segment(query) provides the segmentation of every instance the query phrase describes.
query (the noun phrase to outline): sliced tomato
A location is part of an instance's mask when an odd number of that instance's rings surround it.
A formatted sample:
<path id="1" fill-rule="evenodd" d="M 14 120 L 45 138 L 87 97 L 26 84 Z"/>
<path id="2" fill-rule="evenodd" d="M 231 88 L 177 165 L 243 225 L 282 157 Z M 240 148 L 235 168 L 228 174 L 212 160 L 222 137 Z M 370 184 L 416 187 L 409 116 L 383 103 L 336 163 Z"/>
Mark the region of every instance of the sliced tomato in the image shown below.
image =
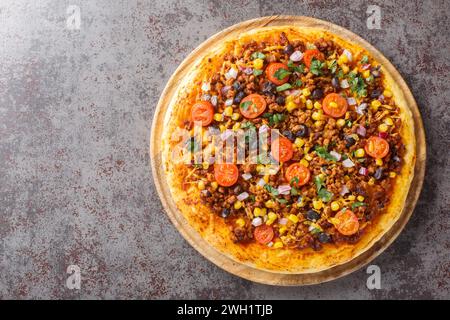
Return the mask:
<path id="1" fill-rule="evenodd" d="M 384 139 L 380 137 L 376 136 L 371 136 L 367 141 L 365 146 L 365 150 L 368 155 L 374 158 L 380 159 L 386 156 L 389 152 L 390 146 L 389 148 L 389 143 Z"/>
<path id="2" fill-rule="evenodd" d="M 290 165 L 287 169 L 285 173 L 285 177 L 287 181 L 293 185 L 295 187 L 299 187 L 304 185 L 309 182 L 311 174 L 309 169 L 301 164 L 299 163 L 295 163 Z"/>
<path id="3" fill-rule="evenodd" d="M 343 116 L 347 111 L 348 107 L 348 104 L 346 99 L 340 95 L 336 93 L 330 93 L 323 99 L 322 106 L 324 113 L 334 118 L 338 118 Z"/>
<path id="4" fill-rule="evenodd" d="M 194 122 L 201 122 L 202 126 L 206 126 L 210 124 L 212 122 L 214 113 L 214 108 L 210 102 L 206 101 L 197 101 L 193 106 L 191 110 L 191 120 Z"/>
<path id="5" fill-rule="evenodd" d="M 308 68 L 310 68 L 312 60 L 315 59 L 322 61 L 326 58 L 325 57 L 323 53 L 316 49 L 308 49 L 310 50 L 306 50 L 303 55 L 303 60 L 305 64 Z"/>
<path id="6" fill-rule="evenodd" d="M 215 178 L 218 184 L 222 186 L 227 187 L 234 185 L 237 181 L 239 176 L 239 172 L 238 168 L 235 164 L 229 163 L 224 163 L 222 164 L 215 164 L 214 168 L 214 172 Z"/>
<path id="7" fill-rule="evenodd" d="M 265 245 L 272 241 L 274 234 L 273 228 L 268 225 L 264 224 L 255 228 L 254 233 L 254 237 L 256 241 L 260 243 Z"/>
<path id="8" fill-rule="evenodd" d="M 345 209 L 337 213 L 334 218 L 338 221 L 335 225 L 336 229 L 342 234 L 348 236 L 352 235 L 358 232 L 359 228 L 359 222 L 357 217 L 351 210 Z"/>
<path id="9" fill-rule="evenodd" d="M 267 104 L 263 96 L 262 96 L 258 94 L 250 94 L 243 99 L 241 100 L 240 107 L 240 111 L 243 116 L 247 118 L 252 119 L 256 118 L 264 112 L 266 108 Z"/>
<path id="10" fill-rule="evenodd" d="M 271 147 L 271 154 L 272 156 L 276 161 L 283 162 L 289 161 L 293 156 L 293 149 L 292 142 L 288 139 L 284 137 L 280 137 L 278 138 L 272 142 Z"/>
<path id="11" fill-rule="evenodd" d="M 288 72 L 289 72 L 289 70 L 288 66 L 282 63 L 275 62 L 271 62 L 267 67 L 265 71 L 268 79 L 270 81 L 276 85 L 279 86 L 289 81 L 289 74 L 284 73 L 284 77 L 281 77 L 282 73 L 278 70 L 282 69 Z"/>

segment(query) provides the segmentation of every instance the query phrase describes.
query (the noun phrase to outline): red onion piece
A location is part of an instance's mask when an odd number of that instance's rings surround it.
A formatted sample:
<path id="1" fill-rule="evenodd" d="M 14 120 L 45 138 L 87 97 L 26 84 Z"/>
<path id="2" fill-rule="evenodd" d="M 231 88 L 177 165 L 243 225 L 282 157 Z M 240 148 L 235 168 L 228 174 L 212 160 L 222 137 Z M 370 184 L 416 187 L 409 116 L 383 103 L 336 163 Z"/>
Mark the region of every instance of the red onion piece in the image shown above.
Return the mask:
<path id="1" fill-rule="evenodd" d="M 252 178 L 252 175 L 249 173 L 244 173 L 243 175 L 242 173 L 242 178 L 247 181 L 248 180 Z"/>
<path id="2" fill-rule="evenodd" d="M 367 176 L 368 172 L 368 169 L 364 167 L 361 167 L 359 170 L 359 174 L 366 176 Z"/>
<path id="3" fill-rule="evenodd" d="M 225 95 L 231 88 L 231 86 L 225 86 L 223 87 L 222 87 L 221 91 L 222 95 Z"/>
<path id="4" fill-rule="evenodd" d="M 242 201 L 248 198 L 249 196 L 249 194 L 247 192 L 243 192 L 237 196 L 237 199 L 240 201 Z"/>
<path id="5" fill-rule="evenodd" d="M 280 194 L 286 195 L 289 194 L 290 190 L 291 190 L 291 186 L 289 185 L 280 185 L 278 188 L 279 195 Z"/>
<path id="6" fill-rule="evenodd" d="M 362 137 L 365 137 L 367 132 L 366 128 L 364 126 L 360 125 L 359 125 L 356 131 L 356 133 Z"/>
<path id="7" fill-rule="evenodd" d="M 388 137 L 388 133 L 386 132 L 379 132 L 379 134 L 378 134 L 380 138 L 387 139 Z"/>
<path id="8" fill-rule="evenodd" d="M 345 168 L 349 168 L 354 166 L 355 164 L 349 159 L 347 159 L 342 162 L 342 163 Z"/>

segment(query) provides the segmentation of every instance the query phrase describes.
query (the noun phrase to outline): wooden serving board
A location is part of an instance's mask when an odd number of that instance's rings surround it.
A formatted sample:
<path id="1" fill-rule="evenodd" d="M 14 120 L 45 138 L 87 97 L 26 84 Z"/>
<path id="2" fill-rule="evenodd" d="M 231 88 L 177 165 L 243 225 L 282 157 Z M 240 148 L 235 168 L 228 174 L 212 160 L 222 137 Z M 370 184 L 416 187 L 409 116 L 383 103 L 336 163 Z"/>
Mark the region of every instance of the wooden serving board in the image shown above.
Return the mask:
<path id="1" fill-rule="evenodd" d="M 426 146 L 424 130 L 420 113 L 414 98 L 409 88 L 395 67 L 377 50 L 363 39 L 346 29 L 328 22 L 308 17 L 296 16 L 268 16 L 246 21 L 232 26 L 212 36 L 195 49 L 180 65 L 169 80 L 161 96 L 153 119 L 150 143 L 150 153 L 153 176 L 157 190 L 165 210 L 175 226 L 183 236 L 195 249 L 212 262 L 223 269 L 238 276 L 256 282 L 274 285 L 310 285 L 332 280 L 348 274 L 367 264 L 382 252 L 392 243 L 402 230 L 411 216 L 420 193 L 424 177 L 426 154 Z M 207 52 L 228 37 L 238 37 L 239 33 L 266 26 L 288 26 L 321 28 L 336 34 L 344 39 L 357 44 L 368 50 L 373 57 L 383 65 L 402 89 L 413 116 L 416 136 L 416 152 L 417 156 L 413 179 L 402 215 L 388 232 L 368 250 L 346 263 L 316 273 L 290 274 L 271 272 L 258 269 L 237 262 L 221 253 L 207 243 L 189 224 L 173 202 L 162 164 L 161 153 L 161 144 L 164 119 L 168 111 L 168 107 L 178 90 L 178 86 L 196 62 Z"/>

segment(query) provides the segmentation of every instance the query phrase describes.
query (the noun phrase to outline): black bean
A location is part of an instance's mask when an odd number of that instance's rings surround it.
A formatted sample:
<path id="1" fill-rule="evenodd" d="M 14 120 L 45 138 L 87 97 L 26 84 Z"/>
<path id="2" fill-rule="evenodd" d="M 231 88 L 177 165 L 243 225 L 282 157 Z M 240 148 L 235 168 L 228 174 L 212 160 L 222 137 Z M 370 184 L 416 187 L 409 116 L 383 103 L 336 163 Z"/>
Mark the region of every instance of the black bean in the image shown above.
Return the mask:
<path id="1" fill-rule="evenodd" d="M 241 84 L 237 81 L 236 80 L 233 84 L 233 88 L 238 91 L 242 89 L 242 88 Z"/>
<path id="2" fill-rule="evenodd" d="M 278 95 L 276 98 L 276 103 L 280 105 L 284 105 L 285 103 L 285 96 L 281 95 Z"/>
<path id="3" fill-rule="evenodd" d="M 231 211 L 229 209 L 225 208 L 224 208 L 221 213 L 221 216 L 224 218 L 226 218 L 230 215 Z"/>
<path id="4" fill-rule="evenodd" d="M 266 82 L 263 84 L 262 91 L 264 93 L 269 94 L 274 93 L 272 92 L 276 89 L 276 85 L 271 82 Z"/>
<path id="5" fill-rule="evenodd" d="M 327 243 L 330 242 L 331 238 L 327 233 L 322 232 L 318 234 L 318 238 L 319 242 L 323 243 Z"/>
<path id="6" fill-rule="evenodd" d="M 373 90 L 372 91 L 370 95 L 370 97 L 376 99 L 374 98 L 378 98 L 381 95 L 382 91 L 380 88 L 377 88 Z"/>
<path id="7" fill-rule="evenodd" d="M 331 82 L 332 86 L 336 89 L 340 89 L 340 85 L 339 80 L 337 77 L 333 77 Z"/>
<path id="8" fill-rule="evenodd" d="M 295 140 L 295 136 L 294 135 L 291 131 L 287 130 L 286 130 L 282 132 L 282 135 L 289 139 L 289 140 L 293 141 Z"/>
<path id="9" fill-rule="evenodd" d="M 300 128 L 296 133 L 295 135 L 298 137 L 305 137 L 309 135 L 309 128 L 305 125 L 301 124 L 300 127 Z"/>
<path id="10" fill-rule="evenodd" d="M 311 221 L 318 221 L 316 220 L 320 219 L 320 214 L 317 212 L 313 210 L 308 210 L 306 214 L 306 218 Z"/>
<path id="11" fill-rule="evenodd" d="M 356 141 L 353 137 L 349 136 L 347 136 L 345 137 L 346 143 L 346 147 L 349 148 L 355 144 L 356 142 Z"/>
<path id="12" fill-rule="evenodd" d="M 312 93 L 312 97 L 314 100 L 318 100 L 322 98 L 323 96 L 323 90 L 319 88 L 315 88 L 317 89 L 314 89 Z"/>
<path id="13" fill-rule="evenodd" d="M 382 178 L 383 176 L 383 168 L 379 167 L 381 168 L 377 168 L 376 172 L 375 170 L 374 178 L 378 180 Z"/>
<path id="14" fill-rule="evenodd" d="M 244 97 L 245 97 L 245 93 L 243 91 L 239 91 L 235 96 L 233 100 L 234 105 L 235 104 L 239 104 Z"/>
<path id="15" fill-rule="evenodd" d="M 283 51 L 284 51 L 285 54 L 291 55 L 293 53 L 294 49 L 294 47 L 290 44 L 289 44 L 285 46 Z"/>

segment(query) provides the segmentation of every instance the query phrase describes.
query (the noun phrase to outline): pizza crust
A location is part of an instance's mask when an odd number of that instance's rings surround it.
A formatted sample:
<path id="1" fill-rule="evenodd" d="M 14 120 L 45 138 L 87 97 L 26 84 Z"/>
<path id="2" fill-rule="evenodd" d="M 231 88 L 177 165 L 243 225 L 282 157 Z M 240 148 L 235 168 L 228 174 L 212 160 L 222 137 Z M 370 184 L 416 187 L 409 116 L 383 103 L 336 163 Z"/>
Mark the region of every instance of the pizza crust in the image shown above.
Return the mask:
<path id="1" fill-rule="evenodd" d="M 272 272 L 290 274 L 313 273 L 346 263 L 371 248 L 395 223 L 401 215 L 413 176 L 416 157 L 416 145 L 412 115 L 400 86 L 394 81 L 388 67 L 381 61 L 377 61 L 382 67 L 385 77 L 385 87 L 392 91 L 396 105 L 400 108 L 402 121 L 401 135 L 406 148 L 403 159 L 402 171 L 396 178 L 391 199 L 386 211 L 377 218 L 356 244 L 326 244 L 320 252 L 309 248 L 300 250 L 287 248 L 274 250 L 256 243 L 242 245 L 231 240 L 231 230 L 220 217 L 215 214 L 205 205 L 201 203 L 198 190 L 192 185 L 189 190 L 183 190 L 182 183 L 188 169 L 183 165 L 174 164 L 171 159 L 172 145 L 170 141 L 171 134 L 184 120 L 189 118 L 190 106 L 194 103 L 202 81 L 208 79 L 212 71 L 224 61 L 219 57 L 231 50 L 240 50 L 240 45 L 250 40 L 262 41 L 269 40 L 281 32 L 285 32 L 290 41 L 300 39 L 306 42 L 313 42 L 319 38 L 331 39 L 357 56 L 361 54 L 370 54 L 367 50 L 323 29 L 314 28 L 282 27 L 268 27 L 255 29 L 241 34 L 238 39 L 227 39 L 218 47 L 197 59 L 195 66 L 179 86 L 178 93 L 171 102 L 164 123 L 162 146 L 162 161 L 174 202 L 187 223 L 209 244 L 217 250 L 235 261 L 259 269 Z"/>

